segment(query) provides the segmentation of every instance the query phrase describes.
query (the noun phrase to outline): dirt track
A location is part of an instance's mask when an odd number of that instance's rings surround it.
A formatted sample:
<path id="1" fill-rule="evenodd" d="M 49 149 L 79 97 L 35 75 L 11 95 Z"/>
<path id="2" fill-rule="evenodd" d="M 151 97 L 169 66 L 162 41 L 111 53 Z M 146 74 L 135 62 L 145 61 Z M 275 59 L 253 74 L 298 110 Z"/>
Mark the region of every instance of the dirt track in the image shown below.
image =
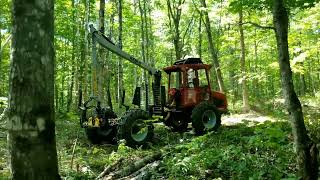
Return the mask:
<path id="1" fill-rule="evenodd" d="M 222 116 L 222 124 L 227 125 L 234 125 L 240 123 L 244 121 L 255 122 L 262 123 L 266 121 L 277 121 L 274 118 L 266 116 L 264 116 L 260 114 L 253 112 L 249 112 L 251 113 L 241 114 L 234 114 L 226 115 Z M 249 124 L 250 126 L 250 123 Z"/>

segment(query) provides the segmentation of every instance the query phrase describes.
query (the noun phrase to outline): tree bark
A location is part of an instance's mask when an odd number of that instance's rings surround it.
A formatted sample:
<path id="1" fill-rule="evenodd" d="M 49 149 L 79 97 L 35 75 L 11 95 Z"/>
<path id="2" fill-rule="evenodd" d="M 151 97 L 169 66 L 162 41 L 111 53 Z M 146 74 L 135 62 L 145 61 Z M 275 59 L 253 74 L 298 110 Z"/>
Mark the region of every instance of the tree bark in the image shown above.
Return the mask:
<path id="1" fill-rule="evenodd" d="M 149 33 L 148 22 L 147 15 L 146 0 L 143 0 L 143 15 L 144 23 L 145 43 L 144 42 L 145 50 L 145 63 L 149 64 L 150 66 L 149 51 L 149 43 L 150 45 L 149 37 Z M 146 105 L 146 111 L 148 111 L 149 107 L 149 77 L 146 71 L 145 70 L 146 75 L 145 82 L 145 94 L 146 102 L 145 107 Z"/>
<path id="2" fill-rule="evenodd" d="M 100 62 L 97 71 L 98 69 L 98 78 L 97 76 L 98 82 L 98 96 L 100 99 L 101 102 L 103 99 L 103 89 L 102 85 L 105 79 L 104 77 L 105 77 L 103 72 L 104 70 L 104 64 L 106 56 L 105 55 L 104 49 L 99 44 L 99 58 L 98 62 Z M 99 30 L 103 35 L 105 32 L 105 0 L 100 0 L 99 18 Z"/>
<path id="3" fill-rule="evenodd" d="M 258 64 L 258 43 L 256 39 L 257 37 L 256 30 L 255 28 L 254 39 L 254 62 L 253 73 L 257 73 L 259 71 L 257 70 Z M 260 95 L 260 84 L 259 82 L 255 82 L 253 86 L 255 90 L 254 91 L 255 97 L 259 97 Z"/>
<path id="4" fill-rule="evenodd" d="M 117 91 L 118 97 L 118 108 L 120 109 L 122 105 L 121 103 L 123 88 L 123 74 L 122 59 L 123 58 L 119 57 L 118 64 L 118 87 Z M 123 24 L 122 17 L 122 0 L 119 0 L 118 3 L 118 20 L 119 24 L 118 45 L 121 50 L 122 48 L 122 29 L 123 31 L 122 24 Z"/>
<path id="5" fill-rule="evenodd" d="M 86 63 L 89 47 L 88 32 L 89 31 L 85 30 L 84 41 L 85 46 L 84 63 L 83 72 L 88 72 L 87 71 L 87 63 Z M 87 30 L 89 24 L 90 10 L 90 0 L 85 0 L 85 26 Z M 88 98 L 88 84 L 90 84 L 86 82 L 88 82 L 88 77 L 87 73 L 85 73 L 83 77 L 83 84 L 84 88 L 83 95 L 83 99 L 87 100 Z"/>
<path id="6" fill-rule="evenodd" d="M 147 45 L 147 39 L 146 35 L 147 35 L 146 29 L 147 29 L 146 25 L 145 6 L 145 1 L 144 3 L 143 1 L 144 5 L 142 8 L 141 1 L 142 0 L 139 0 L 139 6 L 140 16 L 141 24 L 140 22 L 141 34 L 141 49 L 142 54 L 141 54 L 143 62 L 146 63 L 147 63 L 147 59 L 146 50 L 148 48 Z M 148 104 L 149 106 L 148 99 L 148 77 L 147 77 L 148 75 L 146 71 L 147 70 L 143 70 L 142 82 L 144 82 L 145 102 L 145 107 L 147 111 L 148 109 Z"/>
<path id="7" fill-rule="evenodd" d="M 215 69 L 219 85 L 220 91 L 223 92 L 224 92 L 225 89 L 223 79 L 222 73 L 220 67 L 219 59 L 218 58 L 218 54 L 217 50 L 214 45 L 211 32 L 210 21 L 207 11 L 204 11 L 205 21 L 205 25 L 208 39 L 209 45 L 209 50 L 213 60 L 213 62 Z M 207 8 L 205 0 L 201 0 L 202 6 L 205 8 Z"/>
<path id="8" fill-rule="evenodd" d="M 75 0 L 72 0 L 72 10 L 73 8 L 72 15 L 72 21 L 74 24 L 72 26 L 72 50 L 71 67 L 72 65 L 71 71 L 71 75 L 69 83 L 68 95 L 67 104 L 67 112 L 71 111 L 70 110 L 71 105 L 73 101 L 73 92 L 74 84 L 75 68 L 76 70 L 75 63 L 75 49 L 76 45 L 75 40 L 76 33 L 75 18 L 75 10 L 76 12 L 75 4 Z"/>
<path id="9" fill-rule="evenodd" d="M 173 38 L 174 46 L 175 50 L 176 60 L 180 60 L 183 56 L 182 57 L 182 52 L 183 46 L 181 42 L 181 39 L 180 34 L 181 36 L 180 27 L 180 23 L 182 10 L 181 5 L 184 4 L 185 0 L 178 0 L 177 4 L 174 4 L 177 2 L 172 2 L 169 0 L 167 0 L 167 4 L 169 21 L 170 30 L 172 31 L 173 28 L 173 32 L 172 33 L 174 34 Z M 173 25 L 175 27 L 172 27 L 172 23 Z"/>
<path id="10" fill-rule="evenodd" d="M 2 64 L 1 65 L 2 61 L 2 36 L 1 29 L 2 25 L 0 21 L 0 73 L 1 71 L 1 66 Z M 1 94 L 1 88 L 0 90 L 0 96 Z M 1 85 L 1 80 L 0 83 Z"/>
<path id="11" fill-rule="evenodd" d="M 106 90 L 107 102 L 110 109 L 113 110 L 113 106 L 112 101 L 110 88 L 111 78 L 112 70 L 111 66 L 112 58 L 111 53 L 108 51 L 107 50 L 106 59 L 108 61 L 106 66 L 107 70 L 106 85 Z M 109 39 L 111 39 L 113 33 L 114 19 L 115 14 L 114 13 L 110 16 L 109 33 Z"/>
<path id="12" fill-rule="evenodd" d="M 199 15 L 200 15 L 199 19 L 199 23 L 198 30 L 199 35 L 198 38 L 199 36 L 198 43 L 199 43 L 198 46 L 198 53 L 200 60 L 202 57 L 202 13 L 200 10 Z"/>
<path id="13" fill-rule="evenodd" d="M 1 29 L 2 25 L 0 21 L 0 74 L 1 72 L 2 67 L 1 69 L 2 66 L 2 36 Z M 2 94 L 2 90 L 1 86 L 2 82 L 2 78 L 0 78 L 0 97 Z"/>
<path id="14" fill-rule="evenodd" d="M 12 45 L 10 80 L 9 84 L 10 90 L 9 100 L 8 139 L 10 158 L 10 166 L 12 179 L 60 179 L 58 172 L 56 145 L 55 137 L 54 106 L 54 4 L 53 0 L 42 1 L 42 0 L 27 1 L 21 0 L 14 0 L 12 12 L 13 18 Z"/>
<path id="15" fill-rule="evenodd" d="M 240 38 L 241 54 L 240 59 L 241 69 L 242 87 L 243 108 L 244 113 L 245 112 L 249 111 L 250 108 L 249 103 L 249 99 L 247 83 L 246 77 L 247 79 L 246 69 L 245 52 L 245 43 L 243 25 L 243 15 L 242 6 L 239 12 L 239 26 Z"/>
<path id="16" fill-rule="evenodd" d="M 273 20 L 275 28 L 275 33 L 277 41 L 278 53 L 278 59 L 280 67 L 281 83 L 286 105 L 289 113 L 293 136 L 294 136 L 295 147 L 297 155 L 297 161 L 299 168 L 299 175 L 304 179 L 317 179 L 318 174 L 317 159 L 317 151 L 316 146 L 312 142 L 308 136 L 306 128 L 304 123 L 304 119 L 301 105 L 299 100 L 295 92 L 292 77 L 292 72 L 290 66 L 288 44 L 288 23 L 289 25 L 288 13 L 283 0 L 273 0 Z"/>

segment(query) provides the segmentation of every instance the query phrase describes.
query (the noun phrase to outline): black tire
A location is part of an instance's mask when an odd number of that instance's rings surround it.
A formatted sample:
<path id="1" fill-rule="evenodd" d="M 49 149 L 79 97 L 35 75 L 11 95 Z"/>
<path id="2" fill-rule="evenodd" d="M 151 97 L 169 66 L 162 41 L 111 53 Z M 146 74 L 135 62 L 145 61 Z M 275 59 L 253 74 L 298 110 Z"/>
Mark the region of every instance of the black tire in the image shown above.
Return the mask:
<path id="1" fill-rule="evenodd" d="M 116 126 L 110 126 L 108 122 L 108 119 L 113 118 L 117 118 L 117 115 L 110 109 L 104 109 L 103 112 L 104 124 L 100 127 L 87 127 L 86 130 L 87 137 L 89 141 L 93 144 L 99 144 L 104 141 L 104 142 L 111 143 L 115 143 L 116 141 L 116 136 L 117 130 Z"/>
<path id="2" fill-rule="evenodd" d="M 180 114 L 169 112 L 167 113 L 170 113 L 168 118 L 164 123 L 166 126 L 171 127 L 174 132 L 185 132 L 187 130 L 188 124 L 187 118 L 184 114 L 178 113 Z"/>
<path id="3" fill-rule="evenodd" d="M 197 135 L 201 135 L 205 133 L 207 131 L 217 130 L 221 125 L 221 115 L 217 110 L 214 104 L 210 102 L 206 101 L 199 103 L 194 109 L 193 109 L 191 118 L 192 120 L 192 125 Z"/>
<path id="4" fill-rule="evenodd" d="M 127 111 L 123 117 L 122 116 L 118 127 L 118 132 L 117 134 L 118 140 L 125 139 L 128 146 L 133 147 L 142 146 L 146 145 L 146 143 L 151 141 L 153 137 L 154 133 L 153 132 L 154 127 L 153 127 L 152 123 L 148 124 L 143 121 L 149 119 L 148 113 L 140 109 L 133 109 L 128 111 Z M 137 126 L 137 123 L 140 123 L 140 125 L 144 125 L 144 129 Z M 143 129 L 142 131 L 140 130 Z"/>
<path id="5" fill-rule="evenodd" d="M 87 137 L 90 142 L 90 143 L 95 144 L 100 144 L 102 140 L 101 141 L 101 137 L 98 134 L 98 128 L 86 127 L 85 130 Z"/>

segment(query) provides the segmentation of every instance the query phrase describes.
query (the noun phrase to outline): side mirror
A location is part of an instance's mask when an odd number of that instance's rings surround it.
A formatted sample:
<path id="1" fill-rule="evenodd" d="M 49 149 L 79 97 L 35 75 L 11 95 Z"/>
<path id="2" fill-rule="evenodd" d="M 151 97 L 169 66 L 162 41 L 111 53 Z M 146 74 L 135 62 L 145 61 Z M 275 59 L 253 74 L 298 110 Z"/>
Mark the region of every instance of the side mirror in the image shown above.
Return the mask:
<path id="1" fill-rule="evenodd" d="M 140 94 L 141 88 L 140 87 L 136 87 L 134 94 L 133 100 L 132 103 L 133 104 L 140 107 L 141 101 L 141 92 Z"/>

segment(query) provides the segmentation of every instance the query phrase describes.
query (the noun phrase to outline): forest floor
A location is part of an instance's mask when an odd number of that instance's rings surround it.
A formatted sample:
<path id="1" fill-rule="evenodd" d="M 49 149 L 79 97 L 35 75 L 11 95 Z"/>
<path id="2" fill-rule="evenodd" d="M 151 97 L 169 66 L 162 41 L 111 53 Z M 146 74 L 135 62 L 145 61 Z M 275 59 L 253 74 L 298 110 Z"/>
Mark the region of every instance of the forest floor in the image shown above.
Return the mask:
<path id="1" fill-rule="evenodd" d="M 105 167 L 117 161 L 121 158 L 125 158 L 120 166 L 125 166 L 154 153 L 161 152 L 162 156 L 159 166 L 152 173 L 152 179 L 187 179 L 213 179 L 217 178 L 226 179 L 296 179 L 295 175 L 297 168 L 295 162 L 295 156 L 293 146 L 293 139 L 290 126 L 285 116 L 269 116 L 254 112 L 244 114 L 231 114 L 222 118 L 222 125 L 217 132 L 211 132 L 202 136 L 195 136 L 191 131 L 183 133 L 176 133 L 161 124 L 156 124 L 155 129 L 155 138 L 148 148 L 144 149 L 133 149 L 122 144 L 118 145 L 93 145 L 89 143 L 83 129 L 79 128 L 78 116 L 74 114 L 57 115 L 56 125 L 57 145 L 60 173 L 63 179 L 94 179 L 103 171 Z M 320 108 L 308 107 L 305 115 L 309 130 L 315 133 L 313 136 L 319 137 Z M 4 131 L 0 131 L 0 179 L 6 179 L 9 174 L 7 166 L 6 135 Z M 313 123 L 308 123 L 312 120 Z"/>

